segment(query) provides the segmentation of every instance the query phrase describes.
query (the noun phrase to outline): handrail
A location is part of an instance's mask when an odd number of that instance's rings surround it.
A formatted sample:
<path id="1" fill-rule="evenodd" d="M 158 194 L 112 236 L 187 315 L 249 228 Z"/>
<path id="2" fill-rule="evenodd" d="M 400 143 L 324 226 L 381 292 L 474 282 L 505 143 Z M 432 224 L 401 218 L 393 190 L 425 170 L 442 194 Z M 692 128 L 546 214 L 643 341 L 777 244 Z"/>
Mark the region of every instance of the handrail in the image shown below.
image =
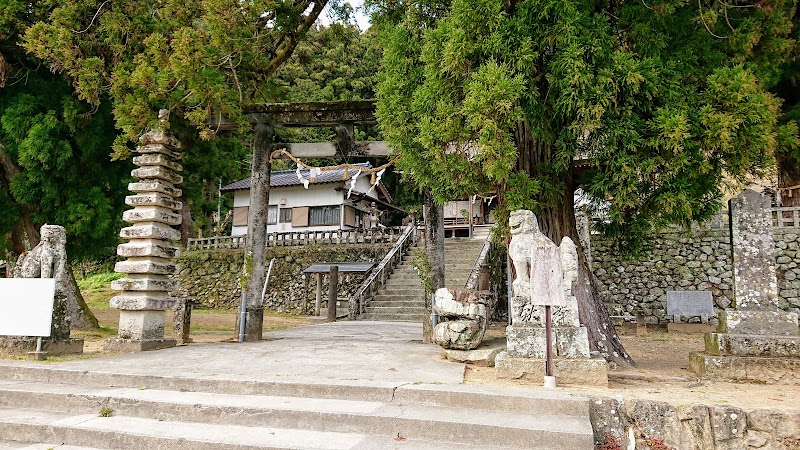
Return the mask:
<path id="1" fill-rule="evenodd" d="M 406 226 L 406 228 L 386 255 L 367 278 L 361 283 L 356 291 L 351 297 L 349 301 L 349 318 L 353 320 L 360 314 L 364 312 L 368 301 L 379 287 L 383 285 L 391 272 L 398 265 L 406 251 L 416 241 L 416 227 L 413 223 Z"/>
<path id="2" fill-rule="evenodd" d="M 481 269 L 486 263 L 491 246 L 491 234 L 485 238 L 484 244 L 480 253 L 474 264 L 472 269 L 465 283 L 465 289 L 478 289 L 478 282 Z"/>

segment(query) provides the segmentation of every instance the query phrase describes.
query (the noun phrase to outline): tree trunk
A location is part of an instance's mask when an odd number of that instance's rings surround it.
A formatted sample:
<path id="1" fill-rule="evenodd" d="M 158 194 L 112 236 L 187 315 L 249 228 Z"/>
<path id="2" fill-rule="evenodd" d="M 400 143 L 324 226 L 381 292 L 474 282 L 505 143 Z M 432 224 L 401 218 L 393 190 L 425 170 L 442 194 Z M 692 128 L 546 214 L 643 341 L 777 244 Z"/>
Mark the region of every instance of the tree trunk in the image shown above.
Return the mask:
<path id="1" fill-rule="evenodd" d="M 32 222 L 30 209 L 27 205 L 19 204 L 20 212 L 20 217 L 12 231 L 12 239 L 13 251 L 18 255 L 36 246 L 39 242 L 39 236 L 37 227 Z M 13 177 L 19 174 L 22 170 L 5 150 L 4 145 L 0 141 L 0 175 L 0 179 L 5 185 L 10 187 L 11 183 Z M 8 192 L 9 196 L 13 198 L 9 188 Z"/>
<path id="2" fill-rule="evenodd" d="M 188 240 L 193 234 L 193 222 L 188 198 L 184 189 L 181 195 L 178 199 L 182 204 L 181 208 L 179 212 L 181 219 L 180 229 L 181 235 L 181 244 L 185 249 L 188 244 Z"/>
<path id="3" fill-rule="evenodd" d="M 625 367 L 633 366 L 633 361 L 625 350 L 613 324 L 607 309 L 597 293 L 586 254 L 582 247 L 576 225 L 574 206 L 574 195 L 575 189 L 571 166 L 563 172 L 557 172 L 552 165 L 555 160 L 555 149 L 550 145 L 538 140 L 534 140 L 526 124 L 520 122 L 515 131 L 515 139 L 519 154 L 517 169 L 540 179 L 549 179 L 554 186 L 563 186 L 563 193 L 554 195 L 535 212 L 542 232 L 558 245 L 565 236 L 570 237 L 578 248 L 579 270 L 574 292 L 578 300 L 580 323 L 587 328 L 591 350 L 600 352 L 610 363 Z"/>
<path id="4" fill-rule="evenodd" d="M 250 194 L 250 201 L 248 215 L 248 232 L 247 239 L 245 269 L 249 275 L 246 287 L 247 298 L 246 329 L 245 341 L 256 341 L 261 340 L 263 331 L 263 307 L 261 295 L 266 276 L 266 247 L 271 164 L 269 160 L 274 133 L 274 129 L 269 124 L 257 123 L 254 128 L 254 137 Z"/>
<path id="5" fill-rule="evenodd" d="M 71 267 L 68 263 L 66 266 L 67 276 L 67 305 L 66 303 L 67 314 L 70 319 L 71 329 L 90 330 L 94 330 L 99 329 L 98 321 L 85 302 L 79 289 Z"/>
<path id="6" fill-rule="evenodd" d="M 433 291 L 445 287 L 444 230 L 444 223 L 443 218 L 444 214 L 442 205 L 436 205 L 431 192 L 426 189 L 424 207 L 423 211 L 424 215 L 425 229 L 425 249 L 430 269 L 430 275 Z M 432 310 L 432 306 L 430 293 L 425 292 L 426 315 L 423 319 L 423 343 L 431 343 L 433 338 L 432 324 L 430 318 Z"/>

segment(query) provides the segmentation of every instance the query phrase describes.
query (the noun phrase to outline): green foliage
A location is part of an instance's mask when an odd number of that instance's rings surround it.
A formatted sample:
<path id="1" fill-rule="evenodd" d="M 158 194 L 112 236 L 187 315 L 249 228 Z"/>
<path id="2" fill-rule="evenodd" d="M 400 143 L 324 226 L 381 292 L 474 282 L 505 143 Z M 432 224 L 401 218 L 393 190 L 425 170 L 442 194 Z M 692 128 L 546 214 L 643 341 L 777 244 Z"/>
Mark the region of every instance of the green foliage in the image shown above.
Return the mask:
<path id="1" fill-rule="evenodd" d="M 27 80 L 5 87 L 0 98 L 0 140 L 5 152 L 20 172 L 16 174 L 7 173 L 6 177 L 13 175 L 9 185 L 0 185 L 0 203 L 5 213 L 0 220 L 0 237 L 10 232 L 20 219 L 20 209 L 23 205 L 31 211 L 31 221 L 36 224 L 50 223 L 65 226 L 68 236 L 68 252 L 73 257 L 82 258 L 103 253 L 116 244 L 116 231 L 122 226 L 121 213 L 124 208 L 125 182 L 131 166 L 126 162 L 112 162 L 107 154 L 115 135 L 108 101 L 101 103 L 93 115 L 90 106 L 71 96 L 71 88 L 63 79 L 31 71 L 27 75 Z"/>
<path id="2" fill-rule="evenodd" d="M 412 251 L 412 266 L 419 277 L 420 278 L 425 295 L 428 296 L 434 292 L 430 265 L 427 255 L 424 250 L 425 249 L 417 248 Z"/>
<path id="3" fill-rule="evenodd" d="M 212 111 L 242 126 L 248 125 L 244 110 L 248 106 L 273 99 L 269 79 L 292 52 L 328 1 L 295 2 L 290 0 L 261 0 L 242 2 L 231 0 L 202 0 L 157 2 L 143 1 L 98 1 L 69 0 L 58 3 L 46 19 L 36 23 L 25 32 L 25 48 L 56 72 L 63 73 L 71 81 L 79 98 L 97 106 L 105 94 L 110 95 L 117 127 L 123 131 L 114 145 L 118 157 L 127 155 L 127 143 L 134 141 L 155 121 L 157 109 L 168 108 L 195 125 L 204 139 L 214 136 L 216 128 Z"/>
<path id="4" fill-rule="evenodd" d="M 723 181 L 741 182 L 769 171 L 779 142 L 797 142 L 797 128 L 779 125 L 780 101 L 766 90 L 780 80 L 782 64 L 789 58 L 796 43 L 791 34 L 794 1 L 780 0 L 738 9 L 725 2 L 580 2 L 552 0 L 501 2 L 492 0 L 413 1 L 371 3 L 386 47 L 378 90 L 378 116 L 385 139 L 403 156 L 398 166 L 421 186 L 432 189 L 438 203 L 477 192 L 499 191 L 502 209 L 530 208 L 536 211 L 557 209 L 572 198 L 573 190 L 580 187 L 608 218 L 605 232 L 631 245 L 659 225 L 703 220 L 717 211 Z M 587 161 L 580 171 L 572 167 L 575 158 Z"/>

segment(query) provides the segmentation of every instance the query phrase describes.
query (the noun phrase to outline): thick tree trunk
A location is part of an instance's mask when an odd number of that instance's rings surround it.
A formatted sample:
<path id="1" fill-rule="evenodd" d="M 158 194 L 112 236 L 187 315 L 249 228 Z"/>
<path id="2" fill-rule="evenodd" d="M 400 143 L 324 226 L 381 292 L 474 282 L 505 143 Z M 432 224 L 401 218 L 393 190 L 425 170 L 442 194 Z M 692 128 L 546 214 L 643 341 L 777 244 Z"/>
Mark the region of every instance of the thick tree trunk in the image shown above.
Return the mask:
<path id="1" fill-rule="evenodd" d="M 67 263 L 67 275 L 68 279 L 67 294 L 67 303 L 66 305 L 67 313 L 70 319 L 72 329 L 89 330 L 94 330 L 99 329 L 99 324 L 96 318 L 87 305 L 79 289 L 71 266 Z"/>
<path id="2" fill-rule="evenodd" d="M 39 242 L 39 236 L 37 227 L 32 223 L 30 208 L 26 205 L 19 205 L 20 209 L 20 217 L 12 231 L 12 243 L 14 252 L 18 255 L 36 246 Z M 21 172 L 21 169 L 6 151 L 4 145 L 0 141 L 0 181 L 7 186 L 10 186 L 12 178 Z"/>
<path id="3" fill-rule="evenodd" d="M 249 274 L 246 290 L 247 296 L 246 341 L 256 341 L 261 340 L 263 331 L 263 307 L 261 295 L 266 276 L 266 247 L 271 164 L 269 160 L 274 133 L 274 129 L 269 124 L 257 123 L 254 128 L 254 137 L 249 211 L 248 212 L 248 228 L 245 269 Z"/>
<path id="4" fill-rule="evenodd" d="M 430 274 L 433 291 L 445 287 L 444 233 L 443 206 L 435 203 L 431 192 L 426 190 L 425 195 L 424 213 L 425 231 L 425 249 L 430 269 Z M 425 304 L 426 306 L 426 317 L 423 318 L 423 342 L 428 343 L 432 342 L 433 335 L 432 324 L 430 318 L 432 309 L 431 296 L 426 292 Z"/>
<path id="5" fill-rule="evenodd" d="M 610 363 L 625 367 L 635 364 L 623 347 L 606 307 L 600 298 L 594 285 L 588 260 L 577 231 L 574 207 L 574 195 L 575 189 L 571 166 L 566 171 L 558 172 L 552 165 L 555 160 L 554 147 L 532 138 L 530 131 L 525 124 L 521 122 L 515 131 L 515 139 L 519 153 L 518 169 L 541 179 L 550 179 L 554 186 L 564 186 L 561 195 L 555 194 L 535 212 L 542 232 L 558 245 L 565 236 L 570 237 L 578 248 L 579 270 L 575 293 L 578 300 L 580 321 L 587 328 L 591 350 L 600 352 Z"/>

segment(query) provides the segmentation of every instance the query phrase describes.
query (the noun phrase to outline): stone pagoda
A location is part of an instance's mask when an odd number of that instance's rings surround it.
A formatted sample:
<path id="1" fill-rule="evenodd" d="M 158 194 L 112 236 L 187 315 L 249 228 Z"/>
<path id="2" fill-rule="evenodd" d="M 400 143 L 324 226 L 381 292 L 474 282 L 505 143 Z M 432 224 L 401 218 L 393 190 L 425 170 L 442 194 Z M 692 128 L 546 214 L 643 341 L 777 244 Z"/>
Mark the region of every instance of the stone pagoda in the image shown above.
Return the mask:
<path id="1" fill-rule="evenodd" d="M 691 353 L 690 358 L 691 369 L 699 375 L 714 379 L 787 384 L 800 383 L 800 329 L 798 325 L 798 314 L 784 311 L 779 308 L 778 286 L 776 277 L 771 205 L 770 198 L 752 190 L 747 190 L 730 201 L 732 246 L 734 270 L 734 291 L 735 299 L 733 307 L 720 312 L 717 332 L 705 334 L 705 353 Z"/>
<path id="2" fill-rule="evenodd" d="M 509 255 L 515 267 L 517 275 L 512 284 L 514 293 L 510 303 L 511 324 L 506 329 L 507 351 L 499 354 L 495 362 L 497 378 L 540 380 L 545 373 L 545 359 L 547 350 L 544 307 L 535 297 L 548 290 L 563 290 L 563 294 L 554 291 L 548 294 L 561 297 L 560 306 L 554 306 L 552 311 L 553 341 L 551 347 L 554 357 L 553 372 L 559 383 L 608 386 L 607 363 L 602 357 L 591 357 L 587 329 L 579 323 L 578 302 L 573 292 L 573 285 L 578 276 L 578 258 L 576 244 L 566 236 L 558 247 L 540 232 L 535 215 L 531 211 L 521 210 L 511 212 L 510 221 L 511 241 Z M 542 245 L 553 248 L 549 259 L 537 261 L 533 248 Z M 555 273 L 557 279 L 545 283 L 544 276 Z M 543 284 L 549 284 L 544 290 Z"/>
<path id="3" fill-rule="evenodd" d="M 123 213 L 123 220 L 133 225 L 122 229 L 120 235 L 130 241 L 118 246 L 117 254 L 128 259 L 115 264 L 115 272 L 127 274 L 125 278 L 112 282 L 112 288 L 121 292 L 110 300 L 110 306 L 120 310 L 119 334 L 118 338 L 106 340 L 106 349 L 121 351 L 141 351 L 176 346 L 176 340 L 164 338 L 165 310 L 174 308 L 177 300 L 169 295 L 178 288 L 178 282 L 167 277 L 177 271 L 173 260 L 179 252 L 175 242 L 180 240 L 180 230 L 173 228 L 181 223 L 180 211 L 182 204 L 175 199 L 181 195 L 181 190 L 176 187 L 182 182 L 180 159 L 180 143 L 169 132 L 169 112 L 162 109 L 159 113 L 159 126 L 142 136 L 133 161 L 139 167 L 130 173 L 139 180 L 129 184 L 128 189 L 136 194 L 126 197 L 126 204 L 134 208 Z"/>

